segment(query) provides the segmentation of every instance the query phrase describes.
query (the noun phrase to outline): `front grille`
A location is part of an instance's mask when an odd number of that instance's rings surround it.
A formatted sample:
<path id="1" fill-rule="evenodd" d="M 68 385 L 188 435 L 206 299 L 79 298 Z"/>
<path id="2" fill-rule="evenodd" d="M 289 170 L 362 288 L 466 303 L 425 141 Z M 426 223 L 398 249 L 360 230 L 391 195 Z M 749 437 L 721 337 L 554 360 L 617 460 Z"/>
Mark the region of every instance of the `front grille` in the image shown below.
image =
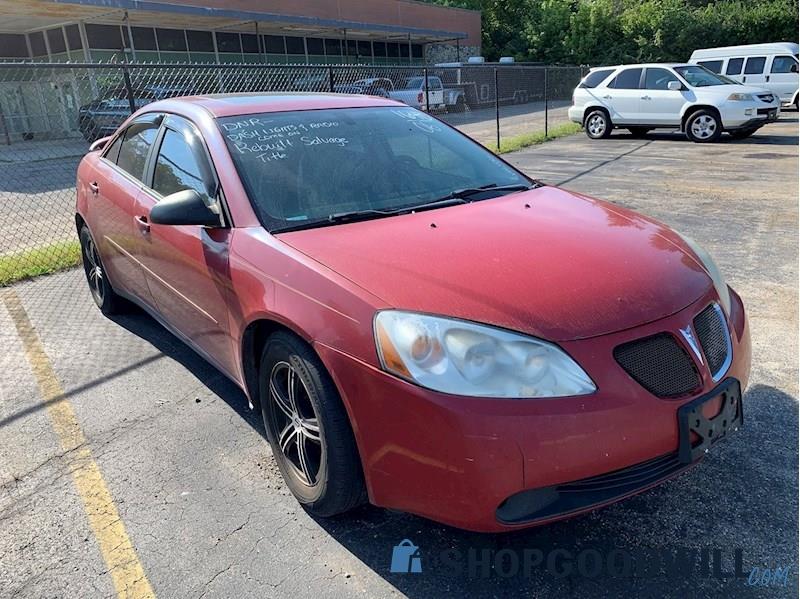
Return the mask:
<path id="1" fill-rule="evenodd" d="M 629 375 L 651 393 L 659 397 L 669 398 L 682 396 L 696 390 L 702 383 L 692 359 L 671 334 L 662 333 L 623 344 L 615 348 L 613 353 L 616 360 Z"/>
<path id="2" fill-rule="evenodd" d="M 709 369 L 714 380 L 718 380 L 724 373 L 729 361 L 731 349 L 730 339 L 723 313 L 717 304 L 711 304 L 695 317 L 693 324 L 707 361 Z"/>
<path id="3" fill-rule="evenodd" d="M 772 108 L 763 108 L 761 109 L 757 109 L 757 114 L 760 115 L 769 115 L 775 112 L 776 109 Z"/>

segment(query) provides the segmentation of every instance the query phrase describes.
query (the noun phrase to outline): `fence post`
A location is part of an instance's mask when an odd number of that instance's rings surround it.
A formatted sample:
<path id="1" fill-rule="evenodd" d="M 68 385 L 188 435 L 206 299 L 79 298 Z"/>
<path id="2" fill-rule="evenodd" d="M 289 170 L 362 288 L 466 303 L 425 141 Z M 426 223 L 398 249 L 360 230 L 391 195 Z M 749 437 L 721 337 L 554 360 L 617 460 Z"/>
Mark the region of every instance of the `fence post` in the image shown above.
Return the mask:
<path id="1" fill-rule="evenodd" d="M 328 66 L 329 84 L 329 91 L 334 94 L 334 75 L 333 68 L 332 66 Z"/>
<path id="2" fill-rule="evenodd" d="M 1 126 L 3 131 L 6 145 L 10 146 L 11 144 L 10 134 L 3 111 L 1 104 L 0 107 L 0 128 Z"/>
<path id="3" fill-rule="evenodd" d="M 130 111 L 132 115 L 136 110 L 134 98 L 134 93 L 130 78 L 129 72 L 127 66 L 122 66 L 123 72 L 124 82 L 128 98 Z"/>
<path id="4" fill-rule="evenodd" d="M 495 103 L 496 136 L 496 146 L 498 153 L 500 149 L 500 118 L 499 97 L 498 74 L 498 69 L 496 66 L 494 69 L 494 81 Z"/>
<path id="5" fill-rule="evenodd" d="M 423 71 L 424 88 L 425 94 L 425 111 L 430 112 L 429 94 L 428 79 L 428 70 L 426 66 Z"/>
<path id="6" fill-rule="evenodd" d="M 545 67 L 544 72 L 544 102 L 545 122 L 544 133 L 546 138 L 548 134 L 548 101 L 549 97 L 548 82 L 548 69 L 549 68 Z"/>

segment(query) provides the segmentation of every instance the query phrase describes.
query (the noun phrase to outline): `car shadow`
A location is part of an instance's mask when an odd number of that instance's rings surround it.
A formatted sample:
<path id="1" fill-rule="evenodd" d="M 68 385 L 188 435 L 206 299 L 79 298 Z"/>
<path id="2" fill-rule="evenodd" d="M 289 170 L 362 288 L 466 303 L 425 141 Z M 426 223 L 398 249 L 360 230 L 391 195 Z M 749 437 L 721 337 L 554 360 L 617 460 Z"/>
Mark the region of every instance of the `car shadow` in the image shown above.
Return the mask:
<path id="1" fill-rule="evenodd" d="M 501 534 L 485 534 L 460 530 L 415 516 L 368 505 L 336 518 L 313 518 L 318 526 L 375 573 L 409 597 L 448 596 L 498 596 L 529 595 L 534 588 L 544 596 L 619 596 L 637 588 L 655 596 L 738 596 L 750 591 L 745 578 L 754 566 L 778 565 L 792 559 L 797 543 L 797 431 L 798 406 L 795 398 L 772 386 L 756 384 L 746 392 L 744 400 L 744 428 L 712 450 L 712 454 L 697 467 L 660 486 L 612 506 L 554 524 Z M 185 367 L 261 435 L 265 434 L 260 415 L 249 410 L 243 391 L 144 312 L 138 311 L 114 317 L 114 321 Z M 421 573 L 390 573 L 393 548 L 407 538 L 419 549 Z M 735 578 L 735 550 L 742 554 L 741 577 Z M 720 554 L 718 570 L 714 564 L 715 552 Z M 597 558 L 603 564 L 598 572 L 594 565 Z M 770 547 L 769 556 L 760 552 Z"/>
<path id="2" fill-rule="evenodd" d="M 798 135 L 775 135 L 759 134 L 758 132 L 750 137 L 738 140 L 730 137 L 730 135 L 725 134 L 717 141 L 710 144 L 763 145 L 779 145 L 796 146 L 798 143 Z M 610 138 L 616 138 L 632 140 L 649 141 L 675 142 L 682 143 L 693 143 L 682 133 L 675 131 L 652 131 L 643 136 L 635 136 L 626 132 L 619 132 L 615 131 Z"/>

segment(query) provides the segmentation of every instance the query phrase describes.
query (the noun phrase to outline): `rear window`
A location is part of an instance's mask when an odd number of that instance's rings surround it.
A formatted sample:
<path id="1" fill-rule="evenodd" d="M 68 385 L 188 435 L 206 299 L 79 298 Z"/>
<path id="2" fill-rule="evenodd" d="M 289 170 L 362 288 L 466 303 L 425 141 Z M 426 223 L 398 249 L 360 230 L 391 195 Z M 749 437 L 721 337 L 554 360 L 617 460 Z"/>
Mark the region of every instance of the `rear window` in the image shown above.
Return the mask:
<path id="1" fill-rule="evenodd" d="M 634 68 L 621 71 L 610 84 L 609 87 L 613 87 L 617 89 L 638 89 L 642 70 L 641 68 Z"/>
<path id="2" fill-rule="evenodd" d="M 613 69 L 600 69 L 589 73 L 580 84 L 579 87 L 584 88 L 595 88 L 613 72 Z"/>
<path id="3" fill-rule="evenodd" d="M 723 62 L 722 60 L 714 60 L 710 61 L 698 61 L 698 64 L 704 67 L 713 73 L 720 74 L 722 70 L 722 66 Z"/>

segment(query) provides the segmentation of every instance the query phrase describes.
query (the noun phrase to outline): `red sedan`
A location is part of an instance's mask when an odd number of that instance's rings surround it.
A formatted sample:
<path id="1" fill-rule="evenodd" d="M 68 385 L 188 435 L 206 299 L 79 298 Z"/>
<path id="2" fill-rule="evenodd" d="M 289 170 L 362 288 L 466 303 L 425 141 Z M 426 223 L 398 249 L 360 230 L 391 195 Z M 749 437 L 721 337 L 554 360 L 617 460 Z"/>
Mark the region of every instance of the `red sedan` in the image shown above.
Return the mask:
<path id="1" fill-rule="evenodd" d="M 553 521 L 635 494 L 686 470 L 742 422 L 742 392 L 749 376 L 751 347 L 743 304 L 703 249 L 666 226 L 623 208 L 536 182 L 439 120 L 393 101 L 360 95 L 212 95 L 159 101 L 139 110 L 111 137 L 98 141 L 79 166 L 76 219 L 90 292 L 105 314 L 136 303 L 238 384 L 263 417 L 269 442 L 287 485 L 308 511 L 330 517 L 367 501 L 471 530 L 501 531 Z"/>

